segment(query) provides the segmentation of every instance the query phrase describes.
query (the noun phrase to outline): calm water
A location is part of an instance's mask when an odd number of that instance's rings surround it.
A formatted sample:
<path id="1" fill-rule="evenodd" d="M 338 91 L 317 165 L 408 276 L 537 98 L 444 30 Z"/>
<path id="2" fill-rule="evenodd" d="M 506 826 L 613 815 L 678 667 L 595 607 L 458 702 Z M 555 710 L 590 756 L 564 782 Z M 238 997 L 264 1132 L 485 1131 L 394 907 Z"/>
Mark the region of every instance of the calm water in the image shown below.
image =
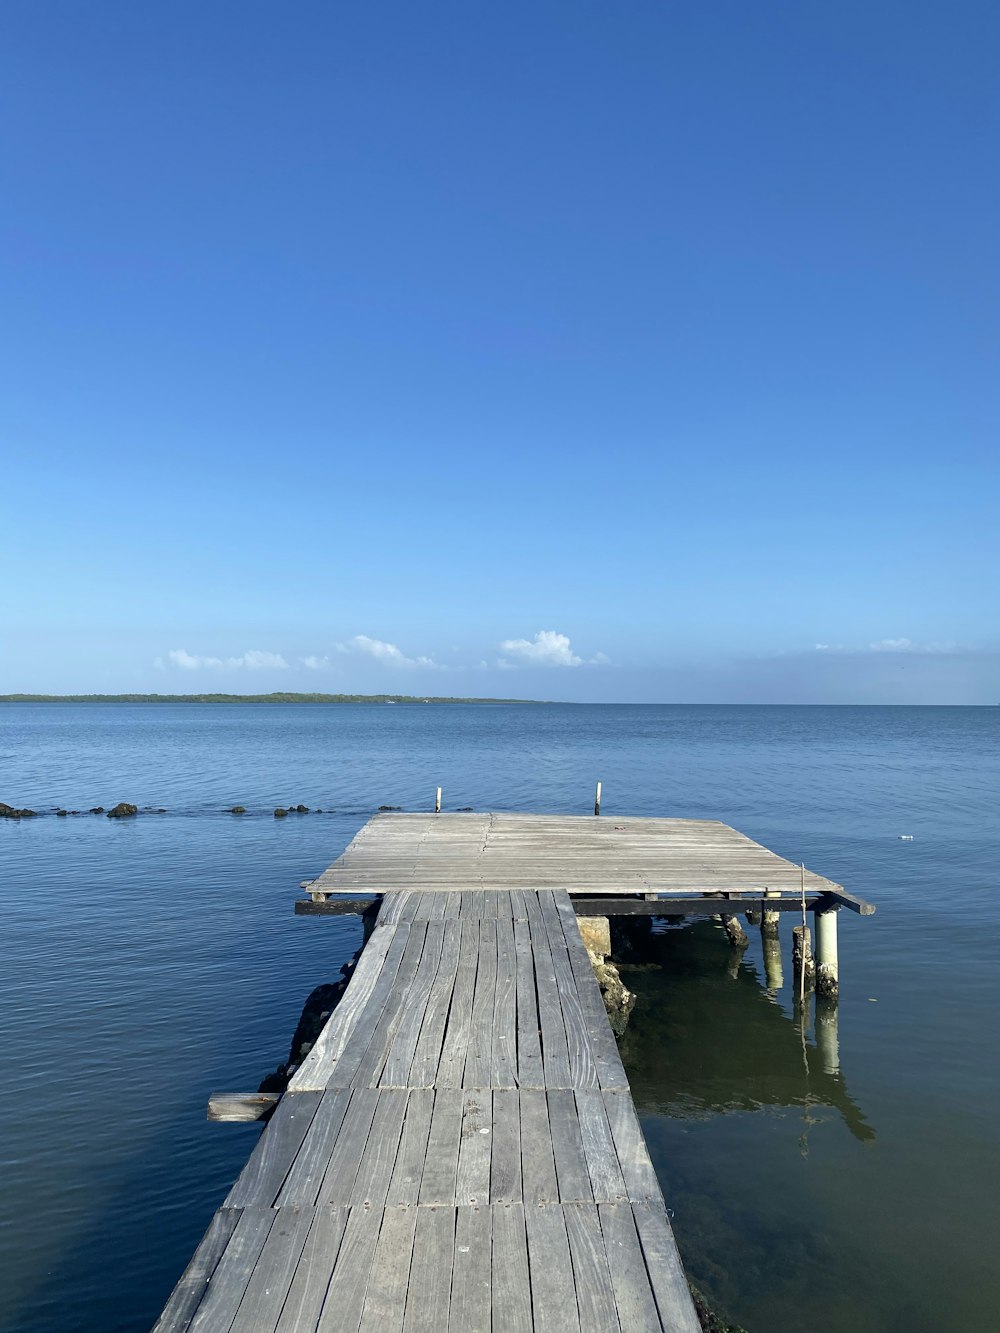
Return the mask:
<path id="1" fill-rule="evenodd" d="M 252 1089 L 285 1055 L 303 999 L 315 984 L 332 979 L 360 942 L 355 920 L 294 918 L 298 882 L 322 870 L 380 803 L 425 810 L 441 782 L 447 806 L 587 813 L 596 778 L 604 780 L 604 812 L 720 818 L 878 902 L 874 919 L 841 914 L 840 1073 L 833 1073 L 792 1006 L 787 922 L 784 988 L 768 993 L 757 940 L 737 969 L 713 924 L 658 932 L 653 965 L 624 973 L 641 997 L 622 1050 L 689 1273 L 752 1333 L 1000 1329 L 997 1190 L 1000 1179 L 997 940 L 1000 935 L 1000 709 L 672 707 L 257 707 L 0 705 L 0 799 L 41 810 L 132 801 L 169 810 L 122 823 L 94 816 L 0 823 L 4 919 L 0 1170 L 0 1329 L 105 1333 L 148 1328 L 256 1138 L 256 1127 L 208 1126 L 203 1116 L 210 1089 Z M 269 811 L 289 801 L 337 811 L 278 820 Z M 221 812 L 236 802 L 258 812 L 239 819 Z"/>

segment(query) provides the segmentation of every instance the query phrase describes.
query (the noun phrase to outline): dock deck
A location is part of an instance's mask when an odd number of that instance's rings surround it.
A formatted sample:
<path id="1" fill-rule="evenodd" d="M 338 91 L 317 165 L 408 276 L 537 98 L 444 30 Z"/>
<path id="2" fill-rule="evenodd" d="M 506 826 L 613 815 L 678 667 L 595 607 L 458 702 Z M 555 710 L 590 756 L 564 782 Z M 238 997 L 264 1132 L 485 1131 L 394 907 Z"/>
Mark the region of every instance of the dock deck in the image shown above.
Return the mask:
<path id="1" fill-rule="evenodd" d="M 315 906 L 346 893 L 381 894 L 377 920 L 342 999 L 295 1075 L 162 1313 L 154 1333 L 416 1333 L 421 1329 L 456 1333 L 699 1332 L 699 1323 L 570 893 L 714 904 L 710 895 L 800 894 L 825 910 L 841 886 L 794 865 L 717 821 L 476 814 L 418 815 L 392 813 L 370 820 L 339 859 L 307 888 Z"/>

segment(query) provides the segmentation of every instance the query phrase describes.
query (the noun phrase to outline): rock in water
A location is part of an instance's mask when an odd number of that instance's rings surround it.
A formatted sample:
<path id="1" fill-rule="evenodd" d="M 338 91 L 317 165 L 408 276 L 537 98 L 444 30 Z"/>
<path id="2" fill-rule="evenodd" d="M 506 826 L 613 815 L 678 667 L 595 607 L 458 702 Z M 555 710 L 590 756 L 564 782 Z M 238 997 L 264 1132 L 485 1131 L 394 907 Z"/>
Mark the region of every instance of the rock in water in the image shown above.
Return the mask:
<path id="1" fill-rule="evenodd" d="M 242 806 L 238 805 L 237 806 L 231 807 L 228 812 L 237 815 L 241 815 L 246 813 L 246 808 Z"/>
<path id="2" fill-rule="evenodd" d="M 287 809 L 279 807 L 274 810 L 274 818 L 282 818 L 287 817 L 288 813 Z"/>
<path id="3" fill-rule="evenodd" d="M 123 818 L 135 816 L 139 813 L 136 805 L 124 802 L 121 802 L 107 812 L 107 818 Z"/>

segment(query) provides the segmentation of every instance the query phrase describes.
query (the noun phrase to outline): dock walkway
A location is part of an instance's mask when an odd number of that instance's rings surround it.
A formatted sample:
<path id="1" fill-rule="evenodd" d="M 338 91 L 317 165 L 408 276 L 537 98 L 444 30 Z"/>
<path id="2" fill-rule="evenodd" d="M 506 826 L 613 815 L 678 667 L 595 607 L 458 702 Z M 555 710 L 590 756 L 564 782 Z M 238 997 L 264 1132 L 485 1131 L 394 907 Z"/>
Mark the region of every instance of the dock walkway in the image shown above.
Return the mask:
<path id="1" fill-rule="evenodd" d="M 344 996 L 290 1085 L 157 1322 L 156 1333 L 281 1333 L 433 1330 L 437 1333 L 560 1333 L 564 1330 L 696 1333 L 699 1328 L 659 1188 L 570 897 L 560 890 L 473 890 L 388 893 Z"/>

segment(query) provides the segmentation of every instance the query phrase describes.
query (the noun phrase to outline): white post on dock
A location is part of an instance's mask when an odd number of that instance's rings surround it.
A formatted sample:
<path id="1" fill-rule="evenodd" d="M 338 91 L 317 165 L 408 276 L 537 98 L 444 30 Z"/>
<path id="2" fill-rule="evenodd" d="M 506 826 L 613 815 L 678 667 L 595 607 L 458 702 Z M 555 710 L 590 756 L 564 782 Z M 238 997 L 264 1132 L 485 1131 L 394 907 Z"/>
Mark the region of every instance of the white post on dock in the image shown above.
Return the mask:
<path id="1" fill-rule="evenodd" d="M 598 781 L 596 785 L 594 813 L 595 816 L 599 816 L 600 812 L 602 785 L 601 781 Z"/>
<path id="2" fill-rule="evenodd" d="M 440 813 L 442 801 L 442 790 L 441 786 L 436 787 L 435 808 L 435 813 Z"/>
<path id="3" fill-rule="evenodd" d="M 816 971 L 816 988 L 819 995 L 829 997 L 837 997 L 839 990 L 837 914 L 840 908 L 834 907 L 814 912 L 816 943 L 815 955 Z"/>

